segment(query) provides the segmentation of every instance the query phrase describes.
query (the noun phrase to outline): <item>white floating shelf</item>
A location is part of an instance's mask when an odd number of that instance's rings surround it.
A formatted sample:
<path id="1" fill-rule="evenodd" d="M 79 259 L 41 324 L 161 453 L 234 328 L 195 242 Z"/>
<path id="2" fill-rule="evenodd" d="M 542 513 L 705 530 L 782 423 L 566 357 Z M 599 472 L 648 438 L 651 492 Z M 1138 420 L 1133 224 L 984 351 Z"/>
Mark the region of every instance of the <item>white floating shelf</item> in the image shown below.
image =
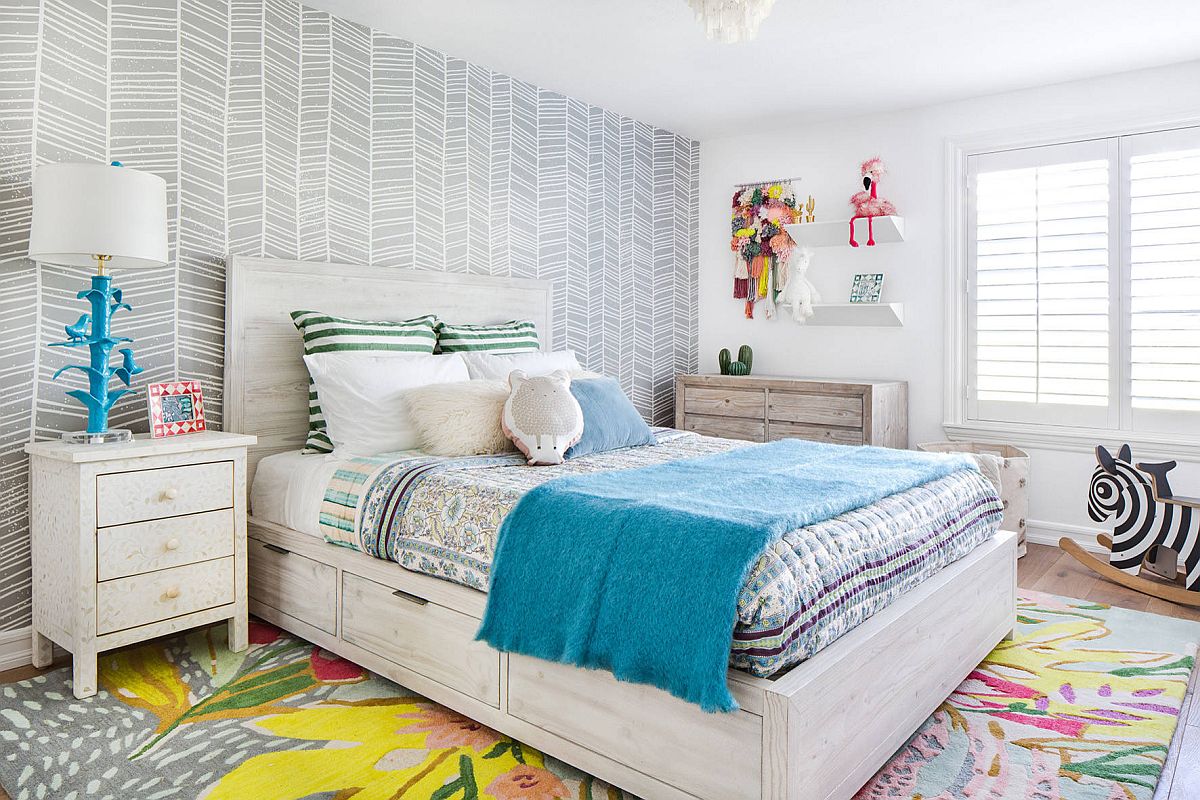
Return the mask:
<path id="1" fill-rule="evenodd" d="M 903 327 L 903 303 L 848 303 L 846 304 L 814 304 L 814 313 L 805 324 L 813 326 Z"/>
<path id="2" fill-rule="evenodd" d="M 784 226 L 789 234 L 799 245 L 813 247 L 849 246 L 849 220 L 789 224 Z M 900 216 L 874 217 L 873 227 L 876 245 L 904 242 L 904 218 Z M 868 237 L 868 225 L 866 219 L 860 219 L 855 222 L 856 239 L 861 247 L 865 247 Z"/>

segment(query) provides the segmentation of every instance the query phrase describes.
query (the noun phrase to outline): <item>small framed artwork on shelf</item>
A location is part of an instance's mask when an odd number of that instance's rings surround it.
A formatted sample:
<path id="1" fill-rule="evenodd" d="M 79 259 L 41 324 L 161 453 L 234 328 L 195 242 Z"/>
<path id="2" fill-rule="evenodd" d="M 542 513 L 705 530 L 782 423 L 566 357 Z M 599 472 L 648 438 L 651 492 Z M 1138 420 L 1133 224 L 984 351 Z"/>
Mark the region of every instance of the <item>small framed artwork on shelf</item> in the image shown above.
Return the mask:
<path id="1" fill-rule="evenodd" d="M 160 438 L 198 432 L 206 430 L 202 389 L 199 381 L 175 381 L 171 382 L 150 384 L 147 392 L 151 437 Z"/>
<path id="2" fill-rule="evenodd" d="M 862 273 L 854 275 L 850 298 L 850 303 L 870 303 L 875 304 L 880 303 L 884 278 L 884 273 Z"/>

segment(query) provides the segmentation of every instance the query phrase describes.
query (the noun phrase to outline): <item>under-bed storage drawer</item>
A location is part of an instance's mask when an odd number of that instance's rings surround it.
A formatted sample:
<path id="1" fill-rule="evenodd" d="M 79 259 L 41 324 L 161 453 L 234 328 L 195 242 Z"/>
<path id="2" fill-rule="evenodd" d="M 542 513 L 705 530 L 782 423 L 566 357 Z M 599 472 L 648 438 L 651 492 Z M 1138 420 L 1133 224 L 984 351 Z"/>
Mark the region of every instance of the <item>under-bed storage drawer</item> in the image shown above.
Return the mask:
<path id="1" fill-rule="evenodd" d="M 498 708 L 500 679 L 499 652 L 474 639 L 480 620 L 348 572 L 343 572 L 342 601 L 342 639 L 465 694 Z"/>
<path id="2" fill-rule="evenodd" d="M 253 538 L 248 538 L 248 581 L 250 598 L 273 608 L 304 623 L 331 634 L 335 634 L 337 606 L 336 595 L 337 571 L 334 567 Z"/>
<path id="3" fill-rule="evenodd" d="M 612 674 L 510 654 L 508 674 L 508 713 L 697 796 L 737 800 L 757 800 L 761 797 L 763 717 L 744 711 L 714 715 L 650 686 L 617 681 Z"/>

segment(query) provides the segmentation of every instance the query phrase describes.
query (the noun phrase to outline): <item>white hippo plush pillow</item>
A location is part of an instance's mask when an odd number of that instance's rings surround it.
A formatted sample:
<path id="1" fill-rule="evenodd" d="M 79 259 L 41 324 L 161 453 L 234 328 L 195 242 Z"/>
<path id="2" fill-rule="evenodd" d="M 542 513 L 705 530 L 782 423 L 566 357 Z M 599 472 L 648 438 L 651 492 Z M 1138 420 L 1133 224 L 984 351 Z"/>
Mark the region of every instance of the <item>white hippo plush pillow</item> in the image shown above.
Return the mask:
<path id="1" fill-rule="evenodd" d="M 522 370 L 513 370 L 509 376 L 510 394 L 503 407 L 502 426 L 504 432 L 525 455 L 530 465 L 551 465 L 563 463 L 566 451 L 582 438 L 584 423 L 581 407 L 570 390 L 571 375 L 565 370 L 557 370 L 544 376 L 530 378 Z"/>

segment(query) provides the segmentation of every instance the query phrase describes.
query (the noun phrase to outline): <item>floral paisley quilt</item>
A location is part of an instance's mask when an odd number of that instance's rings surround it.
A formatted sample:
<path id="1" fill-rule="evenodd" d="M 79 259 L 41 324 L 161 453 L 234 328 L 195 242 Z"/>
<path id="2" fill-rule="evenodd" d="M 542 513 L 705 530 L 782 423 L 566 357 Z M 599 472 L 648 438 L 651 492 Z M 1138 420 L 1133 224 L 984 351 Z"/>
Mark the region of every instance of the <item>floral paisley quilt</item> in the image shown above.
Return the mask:
<path id="1" fill-rule="evenodd" d="M 834 518 L 789 532 L 761 553 L 740 592 L 730 665 L 765 677 L 808 658 L 947 565 L 973 550 L 999 527 L 1002 510 L 992 485 L 976 471 L 960 471 Z M 581 457 L 553 467 L 527 467 L 519 455 L 443 458 L 411 452 L 350 460 L 341 465 L 329 483 L 321 510 L 321 528 L 326 540 L 396 562 L 409 569 L 485 591 L 500 522 L 526 491 L 553 478 L 602 470 L 627 469 L 721 452 L 746 443 L 656 428 L 657 445 L 622 449 Z"/>

